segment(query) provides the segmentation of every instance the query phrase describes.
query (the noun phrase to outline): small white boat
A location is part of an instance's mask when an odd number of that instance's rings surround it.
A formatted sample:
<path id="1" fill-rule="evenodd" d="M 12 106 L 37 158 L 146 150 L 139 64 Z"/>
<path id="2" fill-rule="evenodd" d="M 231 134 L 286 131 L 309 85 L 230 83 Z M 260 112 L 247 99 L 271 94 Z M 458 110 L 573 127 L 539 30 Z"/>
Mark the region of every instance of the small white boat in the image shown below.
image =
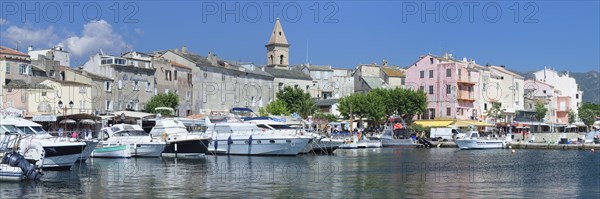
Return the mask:
<path id="1" fill-rule="evenodd" d="M 341 145 L 340 144 L 339 149 L 354 149 L 358 148 L 358 144 L 356 140 L 351 138 L 347 138 L 343 140 L 341 140 L 345 143 Z M 334 141 L 338 141 L 340 140 L 336 140 Z M 366 149 L 366 144 L 365 147 Z"/>
<path id="2" fill-rule="evenodd" d="M 113 147 L 121 145 L 129 145 L 130 155 L 125 155 L 125 157 L 159 157 L 165 148 L 166 144 L 167 143 L 158 137 L 154 137 L 154 138 L 144 131 L 139 125 L 121 124 L 116 124 L 111 127 L 106 127 L 101 129 L 101 135 L 106 139 L 100 143 L 104 147 Z"/>
<path id="3" fill-rule="evenodd" d="M 21 181 L 24 179 L 24 175 L 21 169 L 22 168 L 14 167 L 13 167 L 7 164 L 0 164 L 0 182 L 11 181 Z"/>
<path id="4" fill-rule="evenodd" d="M 130 158 L 131 156 L 131 149 L 129 144 L 117 145 L 103 145 L 105 144 L 101 145 L 92 152 L 91 157 L 98 158 Z"/>
<path id="5" fill-rule="evenodd" d="M 506 144 L 506 141 L 504 140 L 481 139 L 478 132 L 476 131 L 471 131 L 467 133 L 466 134 L 464 138 L 462 138 L 456 139 L 455 142 L 461 150 L 472 149 L 500 149 L 505 148 Z"/>
<path id="6" fill-rule="evenodd" d="M 367 144 L 366 148 L 367 147 L 368 148 L 380 148 L 382 147 L 382 143 L 381 140 L 365 140 Z"/>
<path id="7" fill-rule="evenodd" d="M 17 134 L 9 134 L 4 134 L 0 142 L 0 182 L 8 181 L 37 180 L 42 177 L 41 167 L 44 157 L 44 149 L 39 143 L 30 145 L 26 148 L 24 147 L 17 151 L 16 147 L 20 142 L 21 135 Z M 34 164 L 30 163 L 31 160 Z"/>

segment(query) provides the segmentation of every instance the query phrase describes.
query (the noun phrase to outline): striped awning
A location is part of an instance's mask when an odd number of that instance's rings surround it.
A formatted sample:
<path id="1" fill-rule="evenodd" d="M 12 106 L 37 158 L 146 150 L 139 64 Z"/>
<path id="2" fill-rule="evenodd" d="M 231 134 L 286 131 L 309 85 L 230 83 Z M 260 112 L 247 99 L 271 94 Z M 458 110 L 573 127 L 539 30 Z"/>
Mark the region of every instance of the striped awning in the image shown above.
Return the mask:
<path id="1" fill-rule="evenodd" d="M 495 125 L 483 122 L 476 121 L 464 120 L 458 120 L 460 121 L 456 121 L 453 125 L 457 127 L 461 127 L 476 126 L 493 126 Z"/>
<path id="2" fill-rule="evenodd" d="M 419 125 L 425 127 L 446 127 L 453 123 L 455 121 L 449 120 L 417 120 L 419 121 L 415 121 L 413 124 Z"/>

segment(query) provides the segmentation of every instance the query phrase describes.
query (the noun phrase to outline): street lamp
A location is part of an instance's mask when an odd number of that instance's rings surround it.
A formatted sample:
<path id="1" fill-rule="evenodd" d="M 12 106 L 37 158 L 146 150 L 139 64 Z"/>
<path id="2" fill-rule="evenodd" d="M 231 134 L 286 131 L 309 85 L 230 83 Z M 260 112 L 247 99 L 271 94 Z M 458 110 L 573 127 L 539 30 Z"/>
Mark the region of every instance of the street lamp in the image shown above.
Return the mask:
<path id="1" fill-rule="evenodd" d="M 58 105 L 59 109 L 64 110 L 63 111 L 63 116 L 67 115 L 65 114 L 66 110 L 66 107 L 63 109 L 63 102 L 60 100 L 59 99 Z M 66 120 L 64 119 L 62 120 L 65 120 L 65 127 L 63 131 L 66 131 Z"/>

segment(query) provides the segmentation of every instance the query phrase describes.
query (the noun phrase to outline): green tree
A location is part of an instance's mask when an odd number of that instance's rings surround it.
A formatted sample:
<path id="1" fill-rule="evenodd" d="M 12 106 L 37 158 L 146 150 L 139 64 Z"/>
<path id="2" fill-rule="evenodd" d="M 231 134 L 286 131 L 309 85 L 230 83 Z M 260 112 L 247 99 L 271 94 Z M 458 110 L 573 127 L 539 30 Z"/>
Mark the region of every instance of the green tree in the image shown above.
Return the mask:
<path id="1" fill-rule="evenodd" d="M 306 93 L 306 92 L 298 87 L 285 86 L 284 89 L 276 93 L 276 95 L 277 99 L 281 100 L 285 105 L 285 106 L 289 112 L 299 112 L 302 102 L 308 99 L 311 99 L 310 94 Z"/>
<path id="2" fill-rule="evenodd" d="M 306 98 L 301 101 L 300 102 L 297 112 L 303 119 L 307 119 L 310 115 L 314 114 L 317 110 L 318 109 L 316 103 L 313 99 L 307 98 Z"/>
<path id="3" fill-rule="evenodd" d="M 367 114 L 365 106 L 368 102 L 366 94 L 362 93 L 354 93 L 354 94 L 340 98 L 338 101 L 339 105 L 338 108 L 340 112 L 341 116 L 347 119 L 352 118 L 362 118 Z"/>
<path id="4" fill-rule="evenodd" d="M 381 123 L 381 121 L 385 119 L 386 115 L 386 99 L 385 95 L 381 97 L 380 93 L 376 92 L 369 92 L 366 96 L 366 101 L 367 102 L 362 105 L 365 110 L 367 119 L 373 121 L 373 125 L 375 125 Z"/>
<path id="5" fill-rule="evenodd" d="M 285 104 L 282 100 L 276 99 L 278 100 L 273 101 L 267 105 L 266 110 L 267 113 L 269 113 L 273 115 L 289 115 L 290 113 Z M 268 115 L 269 114 L 264 114 L 264 111 L 263 113 L 264 115 Z M 260 111 L 259 109 L 259 113 L 260 115 Z"/>
<path id="6" fill-rule="evenodd" d="M 537 121 L 542 121 L 545 117 L 547 113 L 548 110 L 543 103 L 539 103 L 538 101 L 535 106 L 535 117 Z"/>
<path id="7" fill-rule="evenodd" d="M 583 105 L 579 107 L 578 111 L 578 115 L 581 120 L 582 120 L 584 124 L 588 125 L 592 125 L 595 121 L 596 117 L 600 116 L 600 104 L 586 103 L 583 104 Z"/>
<path id="8" fill-rule="evenodd" d="M 258 112 L 258 116 L 265 117 L 269 115 L 269 114 L 266 109 L 267 108 L 262 107 L 260 108 L 259 108 Z"/>
<path id="9" fill-rule="evenodd" d="M 315 113 L 313 118 L 316 119 L 322 119 L 327 121 L 328 122 L 334 122 L 338 121 L 338 117 L 332 114 L 326 113 L 319 112 Z"/>
<path id="10" fill-rule="evenodd" d="M 420 90 L 400 89 L 399 88 L 398 95 L 405 96 L 402 100 L 397 103 L 399 106 L 397 109 L 397 114 L 404 115 L 403 118 L 407 123 L 411 123 L 412 118 L 416 115 L 424 113 L 427 108 L 428 101 L 427 96 L 424 91 Z"/>
<path id="11" fill-rule="evenodd" d="M 165 94 L 164 93 L 160 93 L 152 97 L 145 107 L 145 112 L 150 113 L 159 113 L 165 116 L 168 116 L 173 114 L 173 113 L 169 111 L 163 110 L 156 111 L 155 108 L 160 107 L 168 107 L 174 109 L 178 107 L 179 100 L 179 96 L 172 92 L 169 92 Z"/>
<path id="12" fill-rule="evenodd" d="M 573 110 L 569 110 L 568 115 L 568 120 L 569 124 L 571 124 L 575 123 L 576 117 L 576 115 Z"/>
<path id="13" fill-rule="evenodd" d="M 394 90 L 390 89 L 377 88 L 372 90 L 368 93 L 368 95 L 373 96 L 377 96 L 383 104 L 383 105 L 385 116 L 392 116 L 396 114 L 397 109 L 397 105 L 394 100 L 395 100 L 397 96 L 392 96 Z"/>
<path id="14" fill-rule="evenodd" d="M 489 118 L 493 118 L 497 121 L 502 118 L 503 118 L 503 114 L 505 111 L 506 110 L 502 108 L 501 103 L 497 102 L 492 102 L 492 104 L 491 108 L 487 111 L 487 115 L 485 115 Z M 545 116 L 545 113 L 544 114 Z"/>

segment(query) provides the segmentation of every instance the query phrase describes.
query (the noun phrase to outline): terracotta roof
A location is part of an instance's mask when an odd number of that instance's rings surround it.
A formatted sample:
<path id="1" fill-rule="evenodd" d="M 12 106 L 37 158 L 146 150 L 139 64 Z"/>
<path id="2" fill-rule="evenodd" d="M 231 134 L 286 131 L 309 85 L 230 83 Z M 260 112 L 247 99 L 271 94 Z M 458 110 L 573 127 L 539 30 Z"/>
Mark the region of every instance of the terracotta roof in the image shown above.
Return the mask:
<path id="1" fill-rule="evenodd" d="M 405 75 L 403 71 L 398 69 L 388 68 L 382 68 L 382 69 L 384 72 L 385 73 L 390 77 L 405 77 Z"/>
<path id="2" fill-rule="evenodd" d="M 170 62 L 170 63 L 172 66 L 182 68 L 191 70 L 192 69 L 186 66 L 173 61 Z"/>
<path id="3" fill-rule="evenodd" d="M 0 47 L 0 54 L 7 54 L 12 55 L 25 56 L 29 57 L 29 55 L 7 47 L 1 46 Z"/>

